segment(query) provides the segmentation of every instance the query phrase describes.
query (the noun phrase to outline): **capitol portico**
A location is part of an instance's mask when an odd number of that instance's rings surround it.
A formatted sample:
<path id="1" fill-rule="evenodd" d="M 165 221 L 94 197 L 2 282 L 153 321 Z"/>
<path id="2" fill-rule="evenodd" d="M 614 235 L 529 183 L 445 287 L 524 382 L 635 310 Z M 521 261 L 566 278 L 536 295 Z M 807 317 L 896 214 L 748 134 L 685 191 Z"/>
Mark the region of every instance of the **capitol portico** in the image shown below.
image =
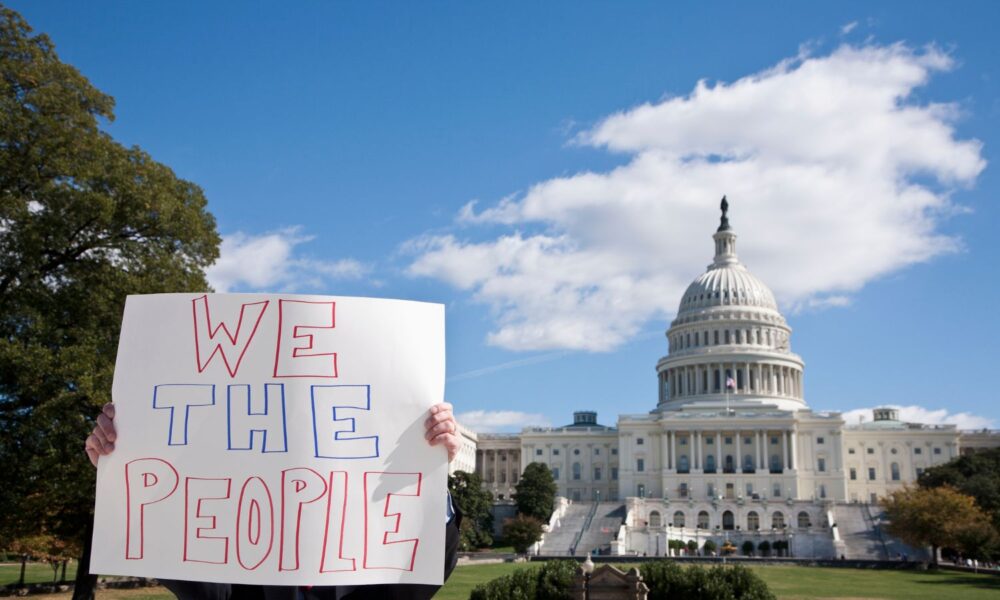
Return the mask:
<path id="1" fill-rule="evenodd" d="M 1000 446 L 997 432 L 962 432 L 952 425 L 928 425 L 902 422 L 894 408 L 876 409 L 872 421 L 848 425 L 838 412 L 813 412 L 804 400 L 804 361 L 791 351 L 791 329 L 779 310 L 772 291 L 740 262 L 736 250 L 737 235 L 729 223 L 727 201 L 723 199 L 721 221 L 713 237 L 715 256 L 705 272 L 689 284 L 667 333 L 668 353 L 655 364 L 659 390 L 656 407 L 647 414 L 619 416 L 616 427 L 598 425 L 596 412 L 576 412 L 573 424 L 554 428 L 527 428 L 518 435 L 480 435 L 477 464 L 488 465 L 490 453 L 520 447 L 521 470 L 532 461 L 548 465 L 567 503 L 560 506 L 541 550 L 549 554 L 597 550 L 624 553 L 664 554 L 669 540 L 733 539 L 739 542 L 784 541 L 792 555 L 803 556 L 885 557 L 894 549 L 915 552 L 883 537 L 874 526 L 879 509 L 868 507 L 888 492 L 916 479 L 923 470 L 960 455 L 965 437 L 973 449 Z M 601 522 L 605 537 L 590 529 L 602 513 L 621 515 L 619 528 L 608 533 L 615 519 L 607 515 Z M 511 498 L 514 476 L 506 473 L 504 495 L 499 497 L 495 481 L 487 483 L 497 498 Z M 572 536 L 561 535 L 560 529 L 584 528 Z M 574 512 L 588 511 L 586 519 L 574 520 Z"/>

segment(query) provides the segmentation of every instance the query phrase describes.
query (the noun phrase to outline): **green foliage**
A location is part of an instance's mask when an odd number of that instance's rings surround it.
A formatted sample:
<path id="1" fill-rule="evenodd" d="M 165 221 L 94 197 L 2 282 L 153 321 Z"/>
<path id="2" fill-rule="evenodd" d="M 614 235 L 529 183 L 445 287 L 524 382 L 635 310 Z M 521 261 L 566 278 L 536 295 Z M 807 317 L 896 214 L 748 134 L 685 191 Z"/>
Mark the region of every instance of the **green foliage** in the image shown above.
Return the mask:
<path id="1" fill-rule="evenodd" d="M 989 515 L 996 529 L 1000 531 L 1000 447 L 962 456 L 945 464 L 929 468 L 918 479 L 919 487 L 932 488 L 944 486 L 950 486 L 962 493 L 973 497 L 979 507 Z"/>
<path id="2" fill-rule="evenodd" d="M 460 531 L 460 549 L 466 551 L 491 545 L 493 541 L 491 533 L 493 526 L 493 517 L 491 512 L 492 500 L 492 495 L 482 488 L 482 480 L 478 474 L 461 471 L 457 471 L 448 477 L 448 484 L 452 499 L 463 515 Z"/>
<path id="3" fill-rule="evenodd" d="M 689 540 L 686 545 L 689 554 L 693 554 L 697 552 L 698 548 L 697 542 L 694 540 Z"/>
<path id="4" fill-rule="evenodd" d="M 469 600 L 572 600 L 571 589 L 578 565 L 571 561 L 548 561 L 540 568 L 523 569 L 495 579 L 475 587 L 469 596 Z"/>
<path id="5" fill-rule="evenodd" d="M 35 34 L 16 12 L 0 7 L 0 201 L 0 461 L 4 466 L 0 489 L 0 547 L 18 538 L 44 533 L 72 542 L 81 541 L 92 510 L 94 475 L 81 447 L 99 407 L 109 401 L 122 310 L 127 294 L 206 290 L 204 268 L 217 258 L 219 239 L 202 191 L 136 147 L 125 148 L 100 129 L 100 122 L 113 120 L 114 99 L 93 87 L 75 68 L 60 61 L 48 36 Z"/>
<path id="6" fill-rule="evenodd" d="M 539 463 L 531 463 L 525 469 L 516 487 L 515 499 L 517 506 L 518 513 L 535 518 L 542 522 L 547 522 L 553 511 L 557 487 L 551 472 L 546 465 Z"/>
<path id="7" fill-rule="evenodd" d="M 717 551 L 717 545 L 713 540 L 709 539 L 704 542 L 703 546 L 703 550 L 707 556 Z"/>
<path id="8" fill-rule="evenodd" d="M 743 542 L 741 547 L 742 553 L 747 556 L 751 556 L 754 554 L 755 546 L 753 542 L 749 540 Z"/>
<path id="9" fill-rule="evenodd" d="M 766 557 L 769 556 L 772 548 L 771 544 L 768 540 L 764 540 L 758 545 L 758 549 L 761 555 Z"/>
<path id="10" fill-rule="evenodd" d="M 938 548 L 950 548 L 966 556 L 992 554 L 997 536 L 990 519 L 976 504 L 975 499 L 948 486 L 936 487 L 907 487 L 893 492 L 881 501 L 889 521 L 887 531 L 912 546 L 932 546 L 936 563 Z M 977 531 L 986 532 L 985 537 L 978 535 Z"/>
<path id="11" fill-rule="evenodd" d="M 504 521 L 504 539 L 513 546 L 515 552 L 522 553 L 526 552 L 534 543 L 540 540 L 543 532 L 541 521 L 533 517 L 518 514 L 515 518 Z"/>
<path id="12" fill-rule="evenodd" d="M 682 568 L 672 561 L 644 562 L 640 568 L 644 583 L 649 587 L 648 600 L 664 600 L 678 598 L 689 600 L 774 600 L 775 596 L 770 591 L 764 581 L 751 570 L 739 565 L 726 567 L 718 566 L 707 569 L 697 565 Z"/>
<path id="13" fill-rule="evenodd" d="M 781 556 L 787 554 L 788 548 L 788 542 L 785 540 L 777 540 L 773 543 L 772 547 L 776 554 L 776 555 Z"/>

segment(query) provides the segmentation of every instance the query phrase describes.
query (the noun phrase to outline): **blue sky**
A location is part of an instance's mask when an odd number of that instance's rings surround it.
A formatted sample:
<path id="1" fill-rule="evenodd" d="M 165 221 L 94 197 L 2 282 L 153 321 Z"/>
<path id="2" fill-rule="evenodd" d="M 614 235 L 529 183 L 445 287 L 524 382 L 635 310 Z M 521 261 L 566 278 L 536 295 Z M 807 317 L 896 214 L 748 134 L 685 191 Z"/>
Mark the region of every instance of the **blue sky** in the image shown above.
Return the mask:
<path id="1" fill-rule="evenodd" d="M 205 190 L 226 242 L 212 278 L 218 289 L 379 296 L 442 302 L 447 304 L 449 399 L 479 429 L 568 422 L 573 409 L 595 409 L 606 424 L 622 413 L 646 412 L 656 404 L 655 361 L 667 351 L 663 333 L 686 286 L 710 260 L 719 197 L 728 193 L 740 254 L 750 269 L 774 289 L 793 329 L 792 348 L 806 360 L 805 397 L 814 409 L 847 411 L 886 404 L 910 407 L 903 416 L 968 426 L 1000 426 L 995 377 L 999 341 L 996 153 L 1000 136 L 1000 46 L 992 29 L 1000 19 L 1000 3 L 968 2 L 960 9 L 933 2 L 739 3 L 343 3 L 47 2 L 10 2 L 37 29 L 53 37 L 59 54 L 117 100 L 116 119 L 107 129 L 124 144 L 137 144 Z"/>

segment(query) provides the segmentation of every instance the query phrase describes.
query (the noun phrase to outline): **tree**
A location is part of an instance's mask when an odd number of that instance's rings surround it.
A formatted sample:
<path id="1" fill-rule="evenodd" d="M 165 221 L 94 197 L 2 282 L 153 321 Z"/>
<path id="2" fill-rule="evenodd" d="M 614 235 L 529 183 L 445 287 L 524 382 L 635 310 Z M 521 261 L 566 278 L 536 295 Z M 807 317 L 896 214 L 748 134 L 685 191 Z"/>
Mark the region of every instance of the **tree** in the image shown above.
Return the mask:
<path id="1" fill-rule="evenodd" d="M 0 7 L 0 308 L 0 461 L 4 466 L 0 489 L 0 545 L 29 535 L 46 533 L 72 543 L 83 541 L 93 504 L 94 475 L 81 448 L 99 407 L 109 401 L 122 310 L 127 294 L 207 290 L 203 269 L 217 259 L 219 239 L 202 191 L 136 147 L 126 148 L 114 141 L 99 125 L 113 119 L 114 99 L 98 90 L 73 67 L 60 61 L 48 36 L 35 34 L 17 12 Z"/>
<path id="2" fill-rule="evenodd" d="M 554 509 L 555 499 L 557 488 L 551 473 L 547 466 L 541 463 L 531 463 L 525 469 L 520 480 L 516 486 L 515 500 L 519 514 L 533 517 L 542 522 L 547 522 Z"/>
<path id="3" fill-rule="evenodd" d="M 744 555 L 748 556 L 752 556 L 754 554 L 755 546 L 752 540 L 745 540 L 741 546 L 742 551 Z"/>
<path id="4" fill-rule="evenodd" d="M 757 546 L 761 556 L 766 557 L 770 556 L 770 552 L 772 547 L 770 542 L 768 540 L 764 540 Z"/>
<path id="5" fill-rule="evenodd" d="M 920 547 L 932 546 L 933 560 L 937 565 L 938 550 L 943 547 L 960 549 L 964 535 L 971 529 L 992 528 L 990 521 L 984 512 L 979 509 L 972 497 L 961 493 L 948 486 L 929 488 L 906 486 L 881 500 L 889 521 L 886 531 L 913 546 Z"/>
<path id="6" fill-rule="evenodd" d="M 492 502 L 492 495 L 482 488 L 482 480 L 478 474 L 461 471 L 457 471 L 448 477 L 448 484 L 454 504 L 462 511 L 463 517 L 460 532 L 460 548 L 464 551 L 491 545 L 492 541 L 493 516 L 491 512 Z"/>
<path id="7" fill-rule="evenodd" d="M 712 540 L 710 539 L 705 541 L 702 548 L 705 555 L 713 555 L 717 549 L 717 544 Z"/>
<path id="8" fill-rule="evenodd" d="M 1000 530 L 1000 447 L 962 456 L 952 460 L 945 464 L 929 468 L 918 478 L 918 484 L 926 489 L 947 485 L 975 498 L 977 505 L 990 516 L 996 529 Z"/>
<path id="9" fill-rule="evenodd" d="M 535 543 L 540 540 L 543 532 L 542 521 L 530 516 L 520 514 L 512 519 L 507 519 L 504 523 L 504 539 L 511 544 L 516 552 L 520 553 L 524 553 Z"/>

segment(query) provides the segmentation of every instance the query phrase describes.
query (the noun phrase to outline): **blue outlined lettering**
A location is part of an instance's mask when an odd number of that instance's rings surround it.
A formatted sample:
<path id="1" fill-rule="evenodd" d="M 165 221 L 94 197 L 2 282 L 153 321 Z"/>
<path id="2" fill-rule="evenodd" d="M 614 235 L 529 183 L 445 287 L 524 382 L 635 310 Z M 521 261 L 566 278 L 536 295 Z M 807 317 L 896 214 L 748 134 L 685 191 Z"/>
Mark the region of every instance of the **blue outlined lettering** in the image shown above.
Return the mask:
<path id="1" fill-rule="evenodd" d="M 379 456 L 379 445 L 378 436 L 356 436 L 357 424 L 355 418 L 345 416 L 345 412 L 359 410 L 370 411 L 370 385 L 312 385 L 311 390 L 315 451 L 315 457 L 320 458 L 353 459 L 375 458 Z"/>
<path id="2" fill-rule="evenodd" d="M 287 452 L 287 432 L 284 384 L 268 384 L 264 386 L 263 407 L 258 396 L 255 400 L 250 384 L 232 384 L 227 386 L 227 437 L 229 450 L 252 450 L 255 445 L 255 439 L 260 440 L 259 444 L 263 453 L 278 453 Z M 244 446 L 234 438 L 247 439 Z"/>
<path id="3" fill-rule="evenodd" d="M 188 445 L 188 426 L 191 407 L 215 405 L 215 384 L 161 384 L 154 386 L 153 403 L 153 409 L 169 410 L 168 446 Z M 177 408 L 183 408 L 183 415 L 178 415 Z"/>

